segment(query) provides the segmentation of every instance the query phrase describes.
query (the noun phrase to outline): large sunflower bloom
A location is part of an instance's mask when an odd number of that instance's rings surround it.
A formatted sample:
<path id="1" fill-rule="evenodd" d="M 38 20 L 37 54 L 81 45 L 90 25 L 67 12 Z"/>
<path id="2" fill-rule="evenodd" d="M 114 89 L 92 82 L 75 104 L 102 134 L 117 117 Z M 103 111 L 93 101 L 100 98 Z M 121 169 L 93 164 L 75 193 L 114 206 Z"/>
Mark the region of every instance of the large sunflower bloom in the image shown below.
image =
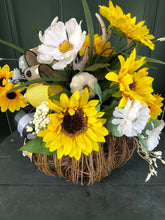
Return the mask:
<path id="1" fill-rule="evenodd" d="M 113 48 L 111 48 L 111 44 L 108 40 L 108 42 L 103 42 L 102 37 L 97 34 L 95 34 L 94 37 L 94 52 L 99 55 L 100 53 L 102 57 L 103 56 L 106 57 L 115 53 Z M 85 50 L 87 47 L 88 49 L 90 45 L 89 36 L 90 35 L 86 35 L 86 36 L 83 46 L 80 50 L 79 53 L 81 57 L 85 52 Z"/>
<path id="2" fill-rule="evenodd" d="M 20 109 L 20 107 L 25 107 L 26 105 L 26 100 L 22 94 L 20 93 L 25 89 L 23 88 L 22 88 L 10 93 L 8 93 L 6 92 L 16 87 L 17 85 L 18 87 L 18 84 L 14 85 L 12 83 L 8 83 L 5 87 L 5 89 L 1 95 L 0 98 L 0 102 L 1 112 L 3 112 L 7 111 L 8 108 L 11 112 L 14 112 L 15 110 L 19 111 Z"/>
<path id="3" fill-rule="evenodd" d="M 109 20 L 111 26 L 112 26 L 119 29 L 120 31 L 126 35 L 128 39 L 132 39 L 131 40 L 140 42 L 148 47 L 153 50 L 154 49 L 154 45 L 152 41 L 150 40 L 154 39 L 154 36 L 151 34 L 149 34 L 149 28 L 148 30 L 145 24 L 144 26 L 145 21 L 142 21 L 136 24 L 135 25 L 136 19 L 136 17 L 131 18 L 131 14 L 129 13 L 125 15 L 120 7 L 116 5 L 116 7 L 115 8 L 111 0 L 109 2 L 109 7 L 103 6 L 99 6 L 100 8 L 100 14 L 105 17 Z"/>
<path id="4" fill-rule="evenodd" d="M 130 57 L 125 60 L 123 56 L 119 55 L 118 57 L 121 65 L 121 67 L 118 74 L 114 72 L 110 72 L 105 76 L 108 80 L 112 81 L 112 84 L 119 84 L 119 87 L 122 94 L 122 98 L 121 99 L 118 108 L 122 108 L 126 105 L 127 101 L 128 98 L 132 100 L 138 100 L 143 103 L 147 104 L 148 102 L 152 103 L 155 99 L 155 98 L 152 94 L 153 90 L 152 85 L 153 78 L 148 76 L 147 77 L 148 73 L 147 70 L 149 69 L 141 66 L 145 63 L 145 57 L 144 57 L 139 60 L 135 60 L 136 56 L 136 50 L 134 49 L 130 56 Z"/>
<path id="5" fill-rule="evenodd" d="M 48 128 L 38 133 L 38 137 L 43 137 L 43 141 L 46 142 L 46 146 L 50 152 L 57 150 L 57 156 L 59 159 L 64 155 L 68 155 L 71 157 L 75 157 L 77 161 L 81 158 L 81 153 L 88 155 L 93 151 L 99 151 L 99 146 L 98 142 L 105 142 L 104 136 L 108 135 L 108 131 L 103 125 L 107 120 L 100 118 L 105 114 L 102 112 L 97 112 L 96 108 L 95 108 L 99 101 L 97 100 L 92 100 L 88 102 L 89 97 L 89 93 L 87 87 L 80 96 L 79 91 L 76 91 L 70 98 L 65 94 L 60 95 L 60 101 L 49 102 L 50 109 L 56 112 L 47 116 L 51 119 L 51 123 L 46 127 Z"/>
<path id="6" fill-rule="evenodd" d="M 5 65 L 1 68 L 0 66 L 0 93 L 4 90 L 6 85 L 7 85 L 9 78 L 11 78 L 13 76 L 14 72 L 15 71 L 10 71 L 10 68 L 7 64 Z"/>

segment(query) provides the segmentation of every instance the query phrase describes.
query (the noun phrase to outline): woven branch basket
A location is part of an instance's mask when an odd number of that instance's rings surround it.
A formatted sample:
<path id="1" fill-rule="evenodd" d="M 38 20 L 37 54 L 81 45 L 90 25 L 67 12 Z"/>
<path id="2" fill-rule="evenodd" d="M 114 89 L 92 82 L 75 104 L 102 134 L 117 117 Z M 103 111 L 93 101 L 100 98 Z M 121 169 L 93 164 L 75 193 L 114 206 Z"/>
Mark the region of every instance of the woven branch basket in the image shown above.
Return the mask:
<path id="1" fill-rule="evenodd" d="M 38 169 L 48 175 L 55 176 L 59 176 L 65 178 L 74 183 L 81 183 L 81 185 L 85 184 L 92 185 L 96 182 L 100 182 L 101 178 L 108 176 L 112 170 L 119 167 L 124 165 L 131 157 L 133 153 L 136 148 L 136 143 L 133 138 L 129 138 L 125 136 L 119 138 L 114 136 L 111 134 L 106 138 L 106 144 L 100 143 L 100 150 L 97 152 L 93 151 L 89 156 L 82 155 L 79 161 L 75 159 L 68 156 L 64 156 L 59 160 L 55 154 L 51 156 L 39 154 L 33 154 L 33 159 L 34 163 L 38 166 Z"/>

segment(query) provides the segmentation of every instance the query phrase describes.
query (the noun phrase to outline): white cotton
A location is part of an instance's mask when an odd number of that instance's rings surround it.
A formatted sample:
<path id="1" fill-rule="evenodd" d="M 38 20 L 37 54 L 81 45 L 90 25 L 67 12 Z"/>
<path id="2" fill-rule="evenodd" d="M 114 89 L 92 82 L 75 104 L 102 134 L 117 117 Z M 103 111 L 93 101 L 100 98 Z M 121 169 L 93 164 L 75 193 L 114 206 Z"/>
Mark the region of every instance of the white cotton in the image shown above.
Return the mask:
<path id="1" fill-rule="evenodd" d="M 137 134 L 140 134 L 145 127 L 147 123 L 149 118 L 150 118 L 150 113 L 149 115 L 150 110 L 147 107 L 147 105 L 137 100 L 132 100 L 128 99 L 125 107 L 120 109 L 117 106 L 115 109 L 113 113 L 114 118 L 115 117 L 112 121 L 112 124 L 117 125 L 118 125 L 118 131 L 123 135 L 125 135 L 129 137 L 137 136 Z"/>
<path id="2" fill-rule="evenodd" d="M 79 25 L 74 17 L 68 21 L 64 24 L 63 22 L 59 21 L 57 22 L 58 18 L 56 17 L 51 24 L 45 31 L 43 35 L 39 31 L 39 36 L 40 40 L 43 44 L 39 45 L 38 50 L 37 59 L 39 63 L 52 64 L 52 68 L 55 69 L 63 69 L 74 60 L 77 55 L 78 51 L 82 48 L 85 38 L 86 32 L 81 30 L 81 21 Z M 64 47 L 64 51 L 60 49 L 64 42 L 67 42 L 70 46 L 70 48 Z"/>
<path id="3" fill-rule="evenodd" d="M 87 87 L 89 89 L 90 93 L 90 98 L 93 98 L 94 97 L 96 93 L 94 88 L 94 84 L 97 83 L 97 78 L 87 72 L 82 72 L 82 73 L 75 75 L 72 79 L 70 84 L 71 92 L 73 93 L 78 90 L 80 93 L 81 95 L 85 87 Z"/>
<path id="4" fill-rule="evenodd" d="M 147 147 L 148 145 L 148 150 L 151 151 L 155 149 L 159 143 L 160 137 L 161 132 L 165 125 L 165 123 L 162 119 L 161 122 L 161 123 L 158 127 L 154 128 L 152 129 L 154 130 L 147 130 L 146 133 L 148 136 L 147 140 L 146 141 Z"/>

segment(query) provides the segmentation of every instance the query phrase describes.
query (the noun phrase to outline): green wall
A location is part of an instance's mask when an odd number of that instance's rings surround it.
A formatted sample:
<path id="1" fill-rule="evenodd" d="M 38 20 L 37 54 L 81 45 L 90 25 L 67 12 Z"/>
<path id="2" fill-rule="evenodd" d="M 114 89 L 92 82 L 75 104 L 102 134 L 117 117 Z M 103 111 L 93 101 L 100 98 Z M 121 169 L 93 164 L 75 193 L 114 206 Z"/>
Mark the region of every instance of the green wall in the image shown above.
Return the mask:
<path id="1" fill-rule="evenodd" d="M 55 16 L 59 16 L 59 20 L 66 21 L 72 17 L 75 17 L 79 21 L 83 19 L 82 28 L 86 29 L 84 14 L 81 0 L 0 0 L 0 38 L 4 40 L 12 42 L 26 49 L 32 48 L 38 45 L 39 41 L 37 35 L 32 27 L 35 27 L 43 31 L 48 27 Z M 165 36 L 165 0 L 113 0 L 113 3 L 121 6 L 125 13 L 131 12 L 132 17 L 136 16 L 138 21 L 145 19 L 148 27 L 155 36 L 157 38 Z M 165 66 L 161 65 L 153 65 L 158 69 L 151 70 L 151 76 L 155 77 L 154 88 L 156 92 L 161 93 L 165 98 L 165 78 L 164 74 Z M 157 43 L 156 49 L 152 52 L 146 48 L 139 51 L 139 55 L 144 55 L 165 61 L 165 42 Z M 95 32 L 100 33 L 100 28 L 94 14 L 99 11 L 98 5 L 108 5 L 109 0 L 87 0 L 91 12 L 93 17 Z M 18 58 L 21 54 L 4 45 L 0 44 L 0 57 L 13 58 Z M 1 136 L 6 136 L 9 134 L 9 130 L 6 124 L 6 115 L 1 113 L 0 116 L 1 123 L 0 128 L 1 132 Z M 7 63 L 13 68 L 17 66 L 17 62 L 13 61 L 0 61 L 0 67 Z"/>

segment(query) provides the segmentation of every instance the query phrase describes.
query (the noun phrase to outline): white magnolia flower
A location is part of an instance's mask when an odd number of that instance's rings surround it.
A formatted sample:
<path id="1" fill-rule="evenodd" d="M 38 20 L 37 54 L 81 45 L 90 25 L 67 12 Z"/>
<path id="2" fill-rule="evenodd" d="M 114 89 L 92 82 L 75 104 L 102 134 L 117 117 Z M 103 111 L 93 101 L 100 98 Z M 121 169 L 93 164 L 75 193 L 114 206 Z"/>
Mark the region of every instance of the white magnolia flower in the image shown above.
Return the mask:
<path id="1" fill-rule="evenodd" d="M 156 148 L 159 143 L 160 138 L 160 134 L 165 125 L 165 123 L 162 119 L 161 122 L 161 123 L 158 127 L 154 128 L 152 129 L 154 130 L 147 130 L 146 133 L 148 136 L 147 140 L 146 141 L 147 147 L 148 145 L 148 150 L 151 151 L 155 149 L 153 148 Z"/>
<path id="2" fill-rule="evenodd" d="M 40 31 L 39 33 L 39 37 L 42 44 L 39 46 L 38 51 L 37 60 L 38 58 L 39 63 L 43 63 L 50 64 L 53 62 L 52 68 L 55 69 L 62 69 L 66 67 L 66 65 L 71 63 L 75 58 L 78 52 L 81 48 L 84 42 L 85 38 L 86 32 L 81 30 L 81 21 L 79 25 L 74 17 L 65 23 L 61 22 L 62 21 L 57 22 L 58 18 L 59 17 L 56 17 L 51 24 L 51 26 L 46 29 L 43 35 Z"/>
<path id="3" fill-rule="evenodd" d="M 115 109 L 113 113 L 114 118 L 115 117 L 112 121 L 112 124 L 117 125 L 118 125 L 118 131 L 123 135 L 125 135 L 129 137 L 137 136 L 138 132 L 140 134 L 145 127 L 147 123 L 149 118 L 150 118 L 150 113 L 149 115 L 150 110 L 148 109 L 146 104 L 139 102 L 141 101 L 136 100 L 132 100 L 128 99 L 125 107 L 120 109 L 117 106 Z"/>
<path id="4" fill-rule="evenodd" d="M 93 98 L 94 97 L 96 93 L 95 94 L 94 84 L 97 83 L 97 78 L 87 72 L 82 72 L 82 73 L 75 75 L 72 79 L 72 80 L 70 84 L 71 92 L 73 93 L 78 90 L 82 95 L 83 89 L 87 87 L 91 93 L 90 94 L 90 98 Z"/>
<path id="5" fill-rule="evenodd" d="M 19 57 L 18 66 L 19 64 L 19 69 L 23 70 L 22 71 L 23 73 L 26 68 L 27 68 L 24 61 L 24 55 L 23 55 Z"/>

